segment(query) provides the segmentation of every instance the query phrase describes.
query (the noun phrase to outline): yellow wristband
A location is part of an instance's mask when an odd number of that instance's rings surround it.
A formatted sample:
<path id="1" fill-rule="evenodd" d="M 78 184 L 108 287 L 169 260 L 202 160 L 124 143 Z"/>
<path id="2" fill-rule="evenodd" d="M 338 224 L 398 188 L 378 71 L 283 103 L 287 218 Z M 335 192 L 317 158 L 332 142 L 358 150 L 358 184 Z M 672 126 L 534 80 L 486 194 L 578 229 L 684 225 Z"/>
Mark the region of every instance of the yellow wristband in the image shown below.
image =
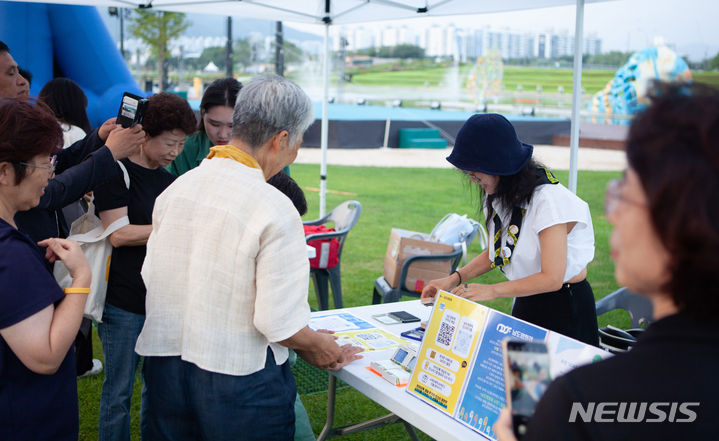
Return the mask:
<path id="1" fill-rule="evenodd" d="M 89 294 L 90 292 L 90 288 L 88 287 L 70 287 L 64 289 L 64 293 L 67 294 Z"/>

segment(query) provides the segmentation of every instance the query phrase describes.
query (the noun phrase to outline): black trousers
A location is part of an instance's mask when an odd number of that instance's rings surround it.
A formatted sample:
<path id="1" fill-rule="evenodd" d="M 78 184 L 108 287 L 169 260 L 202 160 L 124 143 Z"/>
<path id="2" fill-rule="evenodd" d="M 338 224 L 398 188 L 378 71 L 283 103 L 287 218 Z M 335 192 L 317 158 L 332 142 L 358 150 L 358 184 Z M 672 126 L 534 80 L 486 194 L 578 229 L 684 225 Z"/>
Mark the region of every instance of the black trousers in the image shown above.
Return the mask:
<path id="1" fill-rule="evenodd" d="M 512 315 L 523 320 L 594 346 L 599 345 L 598 328 L 594 296 L 590 284 L 586 280 L 573 284 L 565 283 L 559 291 L 543 293 L 524 297 L 516 297 L 512 311 Z"/>
<path id="2" fill-rule="evenodd" d="M 83 317 L 80 328 L 75 340 L 75 348 L 77 367 L 77 375 L 79 376 L 90 370 L 93 366 L 92 329 L 92 321 Z"/>

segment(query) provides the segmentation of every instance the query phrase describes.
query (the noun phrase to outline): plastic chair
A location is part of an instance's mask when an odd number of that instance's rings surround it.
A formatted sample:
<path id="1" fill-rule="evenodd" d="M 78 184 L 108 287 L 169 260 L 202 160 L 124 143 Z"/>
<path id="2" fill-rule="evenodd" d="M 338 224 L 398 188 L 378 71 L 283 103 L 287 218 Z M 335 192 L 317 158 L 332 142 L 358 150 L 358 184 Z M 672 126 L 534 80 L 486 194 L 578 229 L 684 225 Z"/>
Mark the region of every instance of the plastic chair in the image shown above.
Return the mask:
<path id="1" fill-rule="evenodd" d="M 437 261 L 450 260 L 451 263 L 448 275 L 452 273 L 457 267 L 463 254 L 462 248 L 458 245 L 450 254 L 424 255 L 419 255 L 410 257 L 403 263 L 397 288 L 392 288 L 383 276 L 378 277 L 375 282 L 372 301 L 372 304 L 396 302 L 403 296 L 419 297 L 421 293 L 409 289 L 406 285 L 406 279 L 411 263 L 418 261 Z"/>
<path id="2" fill-rule="evenodd" d="M 644 328 L 650 324 L 653 320 L 653 307 L 651 301 L 646 297 L 633 292 L 623 287 L 613 292 L 596 302 L 597 317 L 598 316 L 615 309 L 625 309 L 629 314 L 631 319 L 630 328 Z"/>
<path id="3" fill-rule="evenodd" d="M 337 238 L 339 242 L 338 256 L 338 263 L 334 267 L 325 269 L 311 268 L 311 276 L 313 280 L 320 310 L 329 310 L 329 287 L 331 286 L 335 308 L 342 308 L 342 296 L 340 270 L 341 260 L 341 255 L 347 235 L 357 222 L 361 212 L 361 204 L 357 201 L 351 200 L 343 202 L 322 218 L 315 220 L 303 222 L 304 225 L 322 225 L 330 222 L 334 223 L 335 232 L 307 235 L 306 240 L 308 244 L 310 240 Z"/>

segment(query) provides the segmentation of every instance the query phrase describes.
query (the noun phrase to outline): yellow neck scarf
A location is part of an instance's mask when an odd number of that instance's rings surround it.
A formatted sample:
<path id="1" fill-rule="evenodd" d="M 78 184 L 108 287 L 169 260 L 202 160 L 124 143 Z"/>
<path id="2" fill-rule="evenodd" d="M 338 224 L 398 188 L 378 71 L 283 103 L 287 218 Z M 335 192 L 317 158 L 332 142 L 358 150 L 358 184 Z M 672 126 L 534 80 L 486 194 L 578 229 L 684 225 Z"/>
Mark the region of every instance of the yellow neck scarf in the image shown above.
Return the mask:
<path id="1" fill-rule="evenodd" d="M 214 157 L 231 159 L 249 167 L 254 168 L 261 169 L 259 163 L 251 156 L 237 147 L 230 145 L 221 145 L 212 147 L 206 159 L 210 159 Z"/>

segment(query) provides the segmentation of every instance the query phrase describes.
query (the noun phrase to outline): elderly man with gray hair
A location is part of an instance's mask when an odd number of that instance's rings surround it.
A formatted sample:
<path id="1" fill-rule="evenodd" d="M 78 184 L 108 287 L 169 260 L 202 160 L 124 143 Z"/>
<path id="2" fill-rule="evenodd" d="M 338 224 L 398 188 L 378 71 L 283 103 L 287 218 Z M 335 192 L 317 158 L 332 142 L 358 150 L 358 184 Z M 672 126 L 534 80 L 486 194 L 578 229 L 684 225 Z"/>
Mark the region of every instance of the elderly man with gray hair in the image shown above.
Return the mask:
<path id="1" fill-rule="evenodd" d="M 232 139 L 229 145 L 213 147 L 201 165 L 181 176 L 157 198 L 153 214 L 153 231 L 147 244 L 147 256 L 141 273 L 147 288 L 146 319 L 135 350 L 145 358 L 144 371 L 146 387 L 142 427 L 142 439 L 161 440 L 229 439 L 260 440 L 288 440 L 293 438 L 295 385 L 287 360 L 290 347 L 308 362 L 320 368 L 337 369 L 358 358 L 359 348 L 337 345 L 331 334 L 313 331 L 307 326 L 310 311 L 307 299 L 309 268 L 301 219 L 289 199 L 265 181 L 295 160 L 305 130 L 314 119 L 311 101 L 299 86 L 279 76 L 261 76 L 250 81 L 240 92 L 234 109 Z"/>

